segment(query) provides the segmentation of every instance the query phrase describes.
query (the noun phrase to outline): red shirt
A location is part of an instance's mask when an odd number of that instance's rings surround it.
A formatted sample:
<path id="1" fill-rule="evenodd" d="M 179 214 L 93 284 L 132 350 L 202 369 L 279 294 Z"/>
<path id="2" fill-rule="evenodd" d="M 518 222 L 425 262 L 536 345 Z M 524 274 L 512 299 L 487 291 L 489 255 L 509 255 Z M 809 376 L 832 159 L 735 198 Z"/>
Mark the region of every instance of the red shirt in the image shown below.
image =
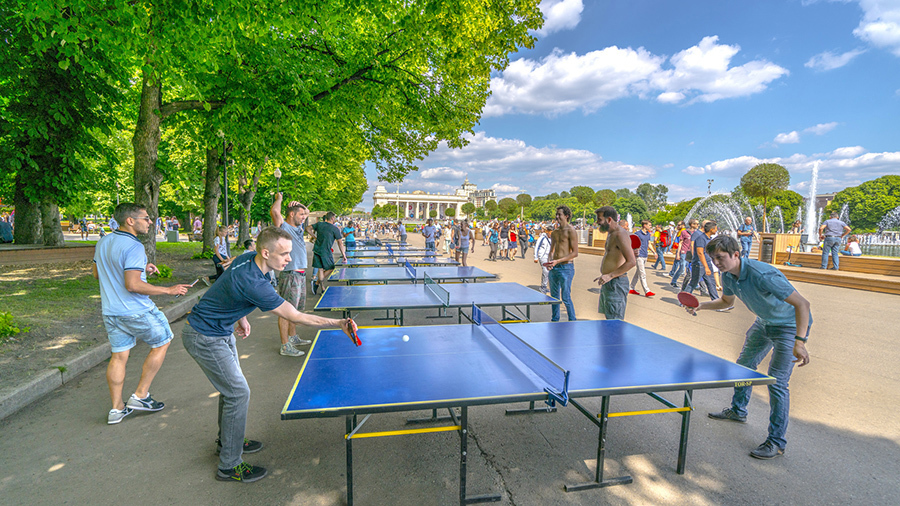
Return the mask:
<path id="1" fill-rule="evenodd" d="M 512 242 L 517 242 L 517 235 L 514 229 L 510 229 L 509 234 L 509 241 Z"/>

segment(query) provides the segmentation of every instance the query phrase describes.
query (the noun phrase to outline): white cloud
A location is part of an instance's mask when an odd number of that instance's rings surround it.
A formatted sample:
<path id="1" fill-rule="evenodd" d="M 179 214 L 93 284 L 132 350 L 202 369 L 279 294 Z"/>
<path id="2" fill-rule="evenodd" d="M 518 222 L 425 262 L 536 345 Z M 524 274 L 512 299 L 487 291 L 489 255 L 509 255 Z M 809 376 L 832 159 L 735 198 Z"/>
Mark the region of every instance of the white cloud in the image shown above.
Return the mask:
<path id="1" fill-rule="evenodd" d="M 449 180 L 460 180 L 466 177 L 466 172 L 448 167 L 437 167 L 423 170 L 419 174 L 422 179 Z"/>
<path id="2" fill-rule="evenodd" d="M 846 65 L 855 58 L 865 52 L 865 50 L 855 49 L 841 54 L 837 54 L 827 51 L 814 56 L 810 60 L 805 63 L 805 66 L 819 71 L 824 71 L 836 69 Z"/>
<path id="3" fill-rule="evenodd" d="M 432 164 L 452 167 L 468 173 L 470 180 L 484 188 L 497 184 L 513 186 L 533 195 L 540 195 L 567 190 L 576 185 L 587 185 L 596 189 L 607 188 L 633 188 L 655 176 L 656 170 L 651 167 L 606 160 L 596 153 L 581 149 L 531 146 L 520 140 L 489 137 L 483 132 L 468 137 L 469 144 L 462 149 L 450 149 L 443 144 L 423 161 L 424 165 Z"/>
<path id="4" fill-rule="evenodd" d="M 774 140 L 775 144 L 794 144 L 800 142 L 800 137 L 798 131 L 793 131 L 789 133 L 781 133 L 776 136 Z"/>
<path id="5" fill-rule="evenodd" d="M 838 122 L 831 122 L 829 123 L 822 123 L 802 130 L 802 133 L 807 134 L 823 135 L 829 132 L 838 126 Z M 793 131 L 789 133 L 779 133 L 773 141 L 776 144 L 795 144 L 800 142 L 800 132 L 796 131 Z"/>
<path id="6" fill-rule="evenodd" d="M 828 123 L 820 124 L 804 129 L 804 133 L 812 133 L 816 135 L 823 135 L 829 132 L 838 126 L 838 122 L 830 122 Z"/>
<path id="7" fill-rule="evenodd" d="M 808 183 L 814 162 L 820 162 L 818 188 L 819 192 L 838 191 L 846 187 L 857 185 L 864 181 L 890 174 L 900 174 L 900 152 L 869 153 L 859 146 L 838 148 L 826 153 L 803 154 L 796 153 L 787 157 L 761 158 L 750 156 L 744 156 L 713 162 L 702 167 L 691 166 L 681 171 L 687 175 L 715 175 L 719 177 L 733 179 L 736 183 L 743 174 L 755 165 L 761 163 L 776 163 L 782 165 L 790 172 L 793 183 L 790 188 L 801 193 L 803 189 L 808 189 Z"/>
<path id="8" fill-rule="evenodd" d="M 544 18 L 544 22 L 543 27 L 535 32 L 538 36 L 544 36 L 556 32 L 575 28 L 580 22 L 583 9 L 583 4 L 582 0 L 543 0 L 539 6 Z"/>
<path id="9" fill-rule="evenodd" d="M 896 0 L 858 0 L 863 12 L 863 16 L 858 26 L 853 32 L 856 37 L 876 47 L 887 49 L 896 56 L 900 56 L 900 2 Z"/>
<path id="10" fill-rule="evenodd" d="M 490 188 L 494 190 L 498 197 L 502 198 L 503 197 L 511 196 L 520 194 L 525 192 L 524 189 L 517 186 L 507 184 L 495 183 Z"/>
<path id="11" fill-rule="evenodd" d="M 580 109 L 586 113 L 595 111 L 613 100 L 635 96 L 643 99 L 654 98 L 661 103 L 710 102 L 722 99 L 747 96 L 764 91 L 769 83 L 788 74 L 788 70 L 765 60 L 754 60 L 739 66 L 730 66 L 732 58 L 740 51 L 740 47 L 717 44 L 718 36 L 704 37 L 699 44 L 671 56 L 669 68 L 663 68 L 668 57 L 652 54 L 644 48 L 621 48 L 614 46 L 580 55 L 556 50 L 541 60 L 521 59 L 512 62 L 501 75 L 491 79 L 491 95 L 484 110 L 485 117 L 514 113 L 556 115 Z"/>

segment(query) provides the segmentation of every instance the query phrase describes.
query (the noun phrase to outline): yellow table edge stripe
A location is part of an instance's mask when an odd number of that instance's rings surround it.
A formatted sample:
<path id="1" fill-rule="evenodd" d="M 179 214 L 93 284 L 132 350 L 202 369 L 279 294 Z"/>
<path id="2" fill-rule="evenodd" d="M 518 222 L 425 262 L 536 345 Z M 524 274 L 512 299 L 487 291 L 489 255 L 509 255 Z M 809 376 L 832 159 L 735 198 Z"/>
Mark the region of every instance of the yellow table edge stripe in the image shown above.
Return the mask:
<path id="1" fill-rule="evenodd" d="M 355 434 L 349 437 L 351 439 L 381 437 L 412 434 L 429 433 L 451 431 L 457 431 L 461 429 L 461 426 L 455 426 L 436 427 L 430 428 L 414 429 L 391 431 L 360 433 Z M 348 435 L 345 435 L 345 439 L 347 439 Z"/>
<path id="2" fill-rule="evenodd" d="M 652 410 L 636 411 L 625 412 L 609 413 L 608 416 L 609 418 L 631 416 L 649 414 L 667 413 L 680 412 L 692 411 L 694 409 L 690 407 L 679 407 L 677 408 L 669 408 Z M 596 416 L 599 417 L 600 413 Z"/>

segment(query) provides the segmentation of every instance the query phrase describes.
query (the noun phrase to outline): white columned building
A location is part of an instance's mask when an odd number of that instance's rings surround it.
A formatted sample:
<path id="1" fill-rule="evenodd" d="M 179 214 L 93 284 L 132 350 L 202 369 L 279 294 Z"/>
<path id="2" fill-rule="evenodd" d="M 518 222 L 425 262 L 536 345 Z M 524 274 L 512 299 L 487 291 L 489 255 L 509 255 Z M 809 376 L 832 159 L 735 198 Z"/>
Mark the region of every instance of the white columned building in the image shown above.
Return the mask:
<path id="1" fill-rule="evenodd" d="M 381 206 L 388 204 L 400 205 L 400 215 L 405 218 L 423 220 L 430 217 L 430 211 L 435 210 L 438 218 L 446 217 L 445 211 L 450 208 L 455 209 L 455 217 L 467 218 L 462 209 L 462 205 L 470 201 L 478 207 L 482 207 L 487 200 L 496 200 L 493 190 L 477 190 L 477 186 L 470 183 L 466 177 L 462 186 L 452 193 L 444 194 L 432 194 L 419 190 L 411 192 L 388 192 L 384 185 L 378 185 L 374 193 L 374 205 Z"/>

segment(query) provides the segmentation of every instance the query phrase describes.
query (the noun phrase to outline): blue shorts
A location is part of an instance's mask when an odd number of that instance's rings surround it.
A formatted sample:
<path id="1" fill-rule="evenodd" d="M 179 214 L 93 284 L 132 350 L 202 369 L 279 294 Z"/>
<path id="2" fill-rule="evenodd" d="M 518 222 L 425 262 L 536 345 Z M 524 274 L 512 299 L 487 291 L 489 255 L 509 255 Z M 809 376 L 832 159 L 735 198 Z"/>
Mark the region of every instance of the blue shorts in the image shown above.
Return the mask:
<path id="1" fill-rule="evenodd" d="M 136 343 L 136 338 L 140 338 L 152 348 L 156 348 L 166 345 L 174 338 L 166 317 L 158 308 L 155 307 L 149 311 L 132 315 L 113 316 L 103 315 L 104 322 L 113 353 L 118 353 L 130 350 Z"/>

